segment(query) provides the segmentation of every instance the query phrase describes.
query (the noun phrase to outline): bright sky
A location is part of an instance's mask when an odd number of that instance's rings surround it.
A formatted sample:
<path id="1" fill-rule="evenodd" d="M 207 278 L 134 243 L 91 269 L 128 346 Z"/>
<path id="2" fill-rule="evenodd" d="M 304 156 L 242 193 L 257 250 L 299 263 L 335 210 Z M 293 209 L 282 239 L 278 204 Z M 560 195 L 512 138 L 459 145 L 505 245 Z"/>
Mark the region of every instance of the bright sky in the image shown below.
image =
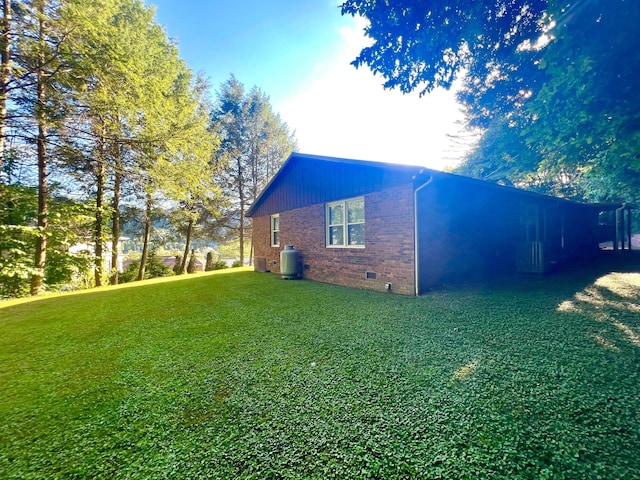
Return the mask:
<path id="1" fill-rule="evenodd" d="M 364 23 L 350 17 L 342 17 L 336 0 L 146 0 L 147 4 L 156 6 L 156 18 L 170 37 L 176 40 L 181 56 L 195 72 L 203 72 L 215 89 L 233 73 L 246 89 L 256 85 L 269 95 L 274 109 L 296 134 L 300 151 L 304 153 L 420 165 L 440 169 L 454 165 L 464 150 L 448 136 L 460 134 L 462 115 L 451 92 L 437 91 L 423 98 L 382 89 L 382 78 L 376 78 L 367 68 L 355 69 L 350 63 L 367 43 L 362 30 Z"/>

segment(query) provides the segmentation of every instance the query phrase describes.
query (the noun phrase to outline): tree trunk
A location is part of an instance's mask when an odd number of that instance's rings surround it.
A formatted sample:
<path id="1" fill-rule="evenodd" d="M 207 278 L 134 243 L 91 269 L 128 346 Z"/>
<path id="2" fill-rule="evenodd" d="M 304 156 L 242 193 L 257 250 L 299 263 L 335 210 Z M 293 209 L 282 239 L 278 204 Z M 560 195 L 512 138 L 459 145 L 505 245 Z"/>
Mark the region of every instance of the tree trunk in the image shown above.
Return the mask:
<path id="1" fill-rule="evenodd" d="M 120 191 L 122 180 L 122 165 L 119 146 L 116 146 L 114 184 L 114 189 L 112 205 L 112 245 L 111 268 L 110 284 L 115 285 L 119 284 L 118 260 L 119 256 L 120 222 L 120 214 L 119 210 L 120 196 Z"/>
<path id="2" fill-rule="evenodd" d="M 195 261 L 196 261 L 195 255 L 195 251 L 196 250 L 192 249 L 187 269 L 187 273 L 195 273 L 196 271 L 196 265 Z"/>
<path id="3" fill-rule="evenodd" d="M 139 270 L 137 280 L 144 280 L 145 276 L 146 262 L 149 248 L 151 227 L 151 220 L 152 200 L 150 192 L 147 196 L 145 214 L 145 218 L 144 235 L 142 255 L 140 262 Z"/>
<path id="4" fill-rule="evenodd" d="M 237 182 L 239 205 L 239 213 L 240 217 L 239 222 L 239 252 L 240 262 L 242 266 L 244 262 L 244 230 L 245 208 L 245 204 L 244 191 L 245 187 L 244 172 L 242 162 L 240 158 L 237 159 L 238 175 L 238 184 Z"/>
<path id="5" fill-rule="evenodd" d="M 0 42 L 0 179 L 4 162 L 5 150 L 5 135 L 7 111 L 6 105 L 7 103 L 7 96 L 9 77 L 9 65 L 11 50 L 11 0 L 3 0 L 2 4 L 3 8 L 2 27 Z"/>
<path id="6" fill-rule="evenodd" d="M 105 157 L 104 136 L 100 136 L 98 148 L 98 161 L 96 167 L 96 184 L 97 188 L 96 193 L 96 221 L 94 233 L 94 250 L 95 255 L 94 264 L 94 275 L 96 287 L 102 286 L 103 262 L 103 233 L 104 211 L 104 197 L 105 175 Z"/>
<path id="7" fill-rule="evenodd" d="M 244 265 L 244 226 L 245 218 L 244 207 L 244 203 L 245 202 L 241 201 L 240 208 L 240 218 L 239 241 L 240 243 L 239 248 L 240 266 Z"/>
<path id="8" fill-rule="evenodd" d="M 41 123 L 38 127 L 37 152 L 38 162 L 38 207 L 37 224 L 39 233 L 36 239 L 34 266 L 37 272 L 32 275 L 30 291 L 31 295 L 38 295 L 42 291 L 46 258 L 48 221 L 48 196 L 46 146 L 46 126 Z"/>
<path id="9" fill-rule="evenodd" d="M 45 108 L 46 93 L 44 68 L 45 62 L 44 50 L 45 46 L 44 31 L 44 4 L 38 5 L 40 15 L 39 24 L 39 42 L 38 65 L 36 73 L 36 96 L 35 115 L 38 125 L 37 150 L 38 176 L 38 202 L 37 223 L 39 234 L 36 240 L 34 264 L 36 271 L 32 276 L 30 290 L 31 295 L 38 295 L 42 291 L 46 261 L 48 218 L 48 210 L 47 157 L 46 146 L 47 130 Z"/>
<path id="10" fill-rule="evenodd" d="M 186 244 L 184 254 L 179 272 L 179 274 L 185 274 L 187 271 L 187 262 L 188 256 L 190 249 L 190 245 L 193 227 L 194 222 L 192 218 L 189 218 L 188 231 L 187 229 Z"/>

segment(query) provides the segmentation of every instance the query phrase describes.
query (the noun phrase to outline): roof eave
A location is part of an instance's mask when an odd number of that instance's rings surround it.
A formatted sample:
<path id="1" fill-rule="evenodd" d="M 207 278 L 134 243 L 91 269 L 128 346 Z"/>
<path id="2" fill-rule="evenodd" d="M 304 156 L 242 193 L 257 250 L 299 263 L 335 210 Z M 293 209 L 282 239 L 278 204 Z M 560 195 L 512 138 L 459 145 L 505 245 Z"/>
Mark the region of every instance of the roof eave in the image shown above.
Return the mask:
<path id="1" fill-rule="evenodd" d="M 308 154 L 293 152 L 288 157 L 262 191 L 247 211 L 245 215 L 251 218 L 263 201 L 270 192 L 271 188 L 281 175 L 281 174 L 293 160 L 304 160 L 304 159 L 317 161 L 356 165 L 360 165 L 399 171 L 405 172 L 410 175 L 417 175 L 429 170 L 423 167 L 417 166 L 393 163 L 364 160 L 351 159 L 336 157 Z"/>

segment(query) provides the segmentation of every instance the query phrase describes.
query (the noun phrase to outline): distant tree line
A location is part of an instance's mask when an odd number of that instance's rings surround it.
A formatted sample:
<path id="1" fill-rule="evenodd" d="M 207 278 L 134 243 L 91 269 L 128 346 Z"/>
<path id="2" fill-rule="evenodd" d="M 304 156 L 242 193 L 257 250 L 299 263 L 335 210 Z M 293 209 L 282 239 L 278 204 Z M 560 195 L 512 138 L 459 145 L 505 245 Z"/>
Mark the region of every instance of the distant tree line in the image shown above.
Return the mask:
<path id="1" fill-rule="evenodd" d="M 36 295 L 44 290 L 119 283 L 118 270 L 104 271 L 106 251 L 110 249 L 111 265 L 117 265 L 124 212 L 139 211 L 142 250 L 135 278 L 146 278 L 147 260 L 154 248 L 151 233 L 155 212 L 162 207 L 174 232 L 184 238 L 183 260 L 176 273 L 186 273 L 192 238 L 203 235 L 217 241 L 238 238 L 242 246 L 245 234 L 244 209 L 295 145 L 286 125 L 272 110 L 267 96 L 255 87 L 248 94 L 233 76 L 214 100 L 206 80 L 192 71 L 179 56 L 178 49 L 154 19 L 154 11 L 139 0 L 1 0 L 0 29 L 0 297 Z M 226 99 L 225 90 L 231 83 L 241 95 Z M 76 244 L 92 244 L 83 254 L 71 248 Z M 90 278 L 85 275 L 88 267 L 93 271 Z"/>

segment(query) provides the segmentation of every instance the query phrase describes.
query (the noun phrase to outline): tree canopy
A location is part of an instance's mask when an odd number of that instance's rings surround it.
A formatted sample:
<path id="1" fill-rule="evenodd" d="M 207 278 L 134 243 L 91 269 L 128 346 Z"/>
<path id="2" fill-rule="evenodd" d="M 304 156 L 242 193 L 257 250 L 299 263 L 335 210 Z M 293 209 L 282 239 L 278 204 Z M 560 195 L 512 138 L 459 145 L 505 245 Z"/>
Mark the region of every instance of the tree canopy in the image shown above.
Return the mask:
<path id="1" fill-rule="evenodd" d="M 214 245 L 238 231 L 242 246 L 246 228 L 243 212 L 293 148 L 293 136 L 269 102 L 268 96 L 257 87 L 248 92 L 233 77 L 228 86 L 240 93 L 235 98 L 223 85 L 214 104 L 210 85 L 180 58 L 177 46 L 156 22 L 154 10 L 141 0 L 18 0 L 0 2 L 0 297 L 39 293 L 51 289 L 119 283 L 118 269 L 123 230 L 142 251 L 135 276 L 130 267 L 123 280 L 153 276 L 159 263 L 156 253 L 164 241 L 174 242 L 171 248 L 183 254 L 177 273 L 193 270 L 195 250 L 205 237 Z M 153 235 L 155 229 L 173 232 L 169 235 Z M 133 212 L 134 220 L 127 218 L 126 212 Z"/>
<path id="2" fill-rule="evenodd" d="M 221 168 L 215 179 L 231 201 L 227 213 L 230 228 L 238 233 L 240 262 L 244 262 L 244 250 L 246 223 L 245 212 L 284 161 L 295 148 L 296 141 L 288 126 L 272 108 L 269 97 L 256 86 L 247 92 L 243 84 L 232 75 L 229 79 L 220 86 L 216 105 L 212 113 L 212 127 L 220 136 L 221 144 L 216 156 L 216 162 Z"/>
<path id="3" fill-rule="evenodd" d="M 437 87 L 449 88 L 459 73 L 464 69 L 471 84 L 490 86 L 496 75 L 496 69 L 505 70 L 510 66 L 520 63 L 521 45 L 536 43 L 545 30 L 545 15 L 547 4 L 546 0 L 393 0 L 385 1 L 347 0 L 342 6 L 342 13 L 364 17 L 370 21 L 364 32 L 374 43 L 363 49 L 353 63 L 356 67 L 367 65 L 376 73 L 382 74 L 386 78 L 385 87 L 392 88 L 399 87 L 404 93 L 419 89 L 423 94 Z"/>
<path id="4" fill-rule="evenodd" d="M 640 58 L 634 50 L 640 27 L 640 4 L 630 0 L 600 0 L 568 2 L 528 0 L 386 1 L 349 0 L 342 5 L 343 14 L 360 15 L 371 21 L 365 32 L 374 41 L 352 62 L 357 66 L 365 65 L 385 77 L 385 86 L 407 92 L 419 89 L 423 94 L 437 87 L 450 88 L 457 77 L 463 84 L 457 96 L 465 108 L 469 127 L 482 129 L 483 135 L 478 146 L 462 165 L 459 172 L 554 194 L 583 199 L 637 201 L 640 197 L 640 155 L 638 144 L 640 137 Z"/>
<path id="5" fill-rule="evenodd" d="M 17 258 L 11 265 L 3 264 L 0 285 L 18 285 L 4 291 L 14 295 L 23 293 L 22 279 L 31 276 L 31 294 L 67 283 L 71 277 L 53 271 L 56 258 L 70 258 L 71 247 L 77 242 L 85 244 L 95 264 L 94 285 L 100 285 L 108 273 L 103 270 L 107 234 L 112 231 L 113 266 L 118 255 L 120 201 L 123 184 L 131 191 L 142 191 L 149 206 L 154 195 L 180 203 L 184 198 L 211 197 L 216 191 L 211 178 L 212 158 L 218 142 L 209 127 L 210 105 L 207 98 L 208 87 L 179 57 L 177 48 L 154 19 L 154 11 L 139 0 L 32 0 L 2 3 L 2 69 L 0 77 L 0 141 L 0 186 L 7 184 L 0 192 L 0 200 L 9 202 L 9 214 L 15 210 L 13 199 L 17 192 L 30 192 L 36 195 L 36 210 L 29 210 L 31 217 L 18 220 L 12 213 L 0 219 L 3 232 L 12 235 L 0 247 L 0 258 Z M 82 229 L 73 212 L 79 208 L 84 207 Z M 65 189 L 68 195 L 82 196 L 80 203 L 64 200 Z M 93 219 L 87 232 L 86 214 L 93 211 Z M 37 180 L 31 166 L 34 158 L 37 162 Z M 71 231 L 62 242 L 58 240 L 62 231 Z M 146 254 L 140 263 L 143 276 Z M 56 187 L 57 197 L 52 197 L 51 188 Z M 26 268 L 28 256 L 35 260 Z M 19 198 L 30 199 L 25 193 Z"/>

